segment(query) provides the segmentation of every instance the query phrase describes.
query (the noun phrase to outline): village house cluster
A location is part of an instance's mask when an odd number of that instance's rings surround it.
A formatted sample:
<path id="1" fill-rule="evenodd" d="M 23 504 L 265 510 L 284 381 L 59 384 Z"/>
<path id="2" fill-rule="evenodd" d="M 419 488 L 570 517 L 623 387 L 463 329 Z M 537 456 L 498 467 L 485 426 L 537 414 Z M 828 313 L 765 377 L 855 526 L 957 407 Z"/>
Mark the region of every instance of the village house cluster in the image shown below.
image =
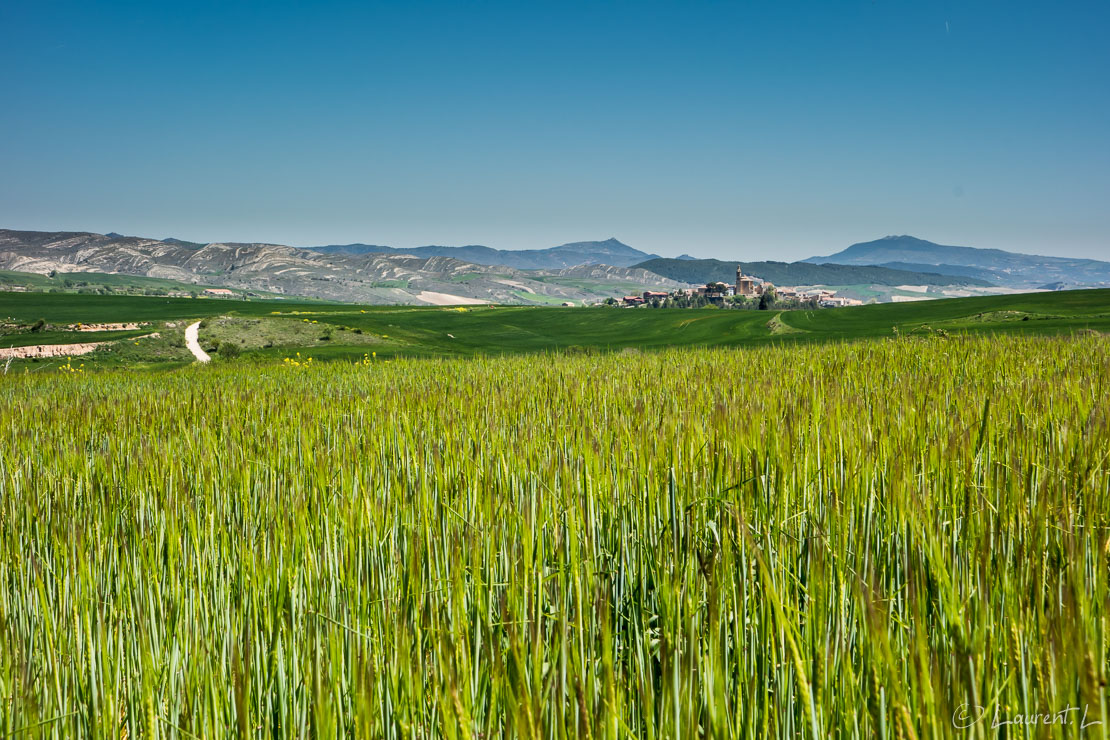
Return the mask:
<path id="1" fill-rule="evenodd" d="M 738 266 L 736 272 L 736 279 L 734 285 L 723 282 L 708 283 L 702 286 L 670 292 L 652 291 L 644 291 L 640 296 L 623 296 L 621 303 L 627 307 L 631 307 L 663 302 L 668 299 L 701 297 L 712 303 L 720 303 L 726 298 L 738 296 L 757 300 L 770 293 L 776 302 L 797 303 L 810 303 L 822 307 L 838 307 L 862 305 L 860 300 L 837 295 L 835 291 L 824 289 L 814 289 L 810 290 L 794 287 L 777 287 L 768 281 L 761 280 L 754 276 L 744 274 L 742 268 Z"/>
<path id="2" fill-rule="evenodd" d="M 624 296 L 622 302 L 627 306 L 634 306 L 681 296 L 691 298 L 699 295 L 712 301 L 734 296 L 741 296 L 759 299 L 766 291 L 774 290 L 774 285 L 767 281 L 760 281 L 753 276 L 744 275 L 741 267 L 737 266 L 736 283 L 732 285 L 724 282 L 708 283 L 702 286 L 670 292 L 646 291 L 640 296 Z"/>
<path id="3" fill-rule="evenodd" d="M 802 303 L 811 302 L 819 306 L 828 308 L 863 305 L 863 301 L 843 296 L 838 296 L 835 291 L 824 289 L 816 289 L 806 290 L 798 288 L 777 288 L 776 293 L 778 300 Z"/>

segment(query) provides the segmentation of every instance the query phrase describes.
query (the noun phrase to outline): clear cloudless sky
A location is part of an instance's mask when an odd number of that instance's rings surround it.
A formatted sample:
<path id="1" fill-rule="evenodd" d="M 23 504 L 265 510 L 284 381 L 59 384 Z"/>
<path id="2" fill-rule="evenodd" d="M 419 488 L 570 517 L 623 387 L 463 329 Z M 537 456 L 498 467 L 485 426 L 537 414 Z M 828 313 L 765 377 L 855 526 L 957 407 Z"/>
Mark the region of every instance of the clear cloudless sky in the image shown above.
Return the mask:
<path id="1" fill-rule="evenodd" d="M 203 2 L 0 1 L 0 228 L 81 230 L 207 241 L 263 241 L 297 245 L 358 242 L 399 246 L 481 244 L 502 248 L 534 248 L 613 236 L 645 251 L 734 259 L 799 259 L 889 234 L 909 234 L 944 243 L 1110 260 L 1110 2 L 935 2 L 924 0 L 697 2 L 605 1 Z"/>

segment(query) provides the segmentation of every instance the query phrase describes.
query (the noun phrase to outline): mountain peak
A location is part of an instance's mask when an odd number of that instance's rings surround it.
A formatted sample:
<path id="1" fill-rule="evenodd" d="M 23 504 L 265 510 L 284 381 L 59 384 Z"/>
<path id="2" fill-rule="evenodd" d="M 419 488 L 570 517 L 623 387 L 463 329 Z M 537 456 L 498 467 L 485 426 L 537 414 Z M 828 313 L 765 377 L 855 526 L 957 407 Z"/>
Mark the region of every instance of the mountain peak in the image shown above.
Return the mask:
<path id="1" fill-rule="evenodd" d="M 810 263 L 884 267 L 973 277 L 1008 287 L 1033 287 L 1056 281 L 1076 285 L 1102 285 L 1110 281 L 1110 263 L 1091 260 L 1025 254 L 999 250 L 940 244 L 908 235 L 889 235 L 872 241 L 857 243 L 833 255 L 812 257 L 803 261 Z"/>
<path id="2" fill-rule="evenodd" d="M 864 244 L 879 242 L 901 242 L 922 245 L 936 245 L 936 243 L 909 235 L 902 234 L 904 235 L 888 235 L 876 240 L 873 242 L 865 242 Z"/>

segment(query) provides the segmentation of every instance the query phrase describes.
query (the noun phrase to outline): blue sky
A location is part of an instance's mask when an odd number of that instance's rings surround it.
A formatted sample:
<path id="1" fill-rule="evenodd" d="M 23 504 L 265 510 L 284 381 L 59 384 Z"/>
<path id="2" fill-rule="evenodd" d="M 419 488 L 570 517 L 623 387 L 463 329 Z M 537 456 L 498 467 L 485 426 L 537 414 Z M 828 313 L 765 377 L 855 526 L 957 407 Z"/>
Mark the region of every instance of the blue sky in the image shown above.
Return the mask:
<path id="1" fill-rule="evenodd" d="M 532 248 L 613 236 L 646 251 L 735 259 L 799 259 L 889 234 L 907 233 L 944 243 L 1110 259 L 1110 3 L 902 2 L 525 2 L 267 3 L 69 2 L 5 0 L 0 9 L 0 228 L 109 231 L 203 241 L 238 240 L 307 245 L 355 241 L 400 246 L 479 243 L 501 248 Z"/>

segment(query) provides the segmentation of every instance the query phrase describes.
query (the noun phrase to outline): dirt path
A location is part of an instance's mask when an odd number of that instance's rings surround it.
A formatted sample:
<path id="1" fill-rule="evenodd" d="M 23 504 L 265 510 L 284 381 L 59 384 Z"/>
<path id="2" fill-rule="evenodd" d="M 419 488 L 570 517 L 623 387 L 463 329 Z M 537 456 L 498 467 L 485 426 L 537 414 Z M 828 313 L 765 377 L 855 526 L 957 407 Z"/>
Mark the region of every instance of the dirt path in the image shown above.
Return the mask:
<path id="1" fill-rule="evenodd" d="M 198 340 L 199 327 L 201 322 L 198 321 L 188 326 L 185 331 L 185 336 L 186 346 L 194 356 L 198 362 L 205 363 L 209 362 L 211 358 L 200 346 Z"/>

